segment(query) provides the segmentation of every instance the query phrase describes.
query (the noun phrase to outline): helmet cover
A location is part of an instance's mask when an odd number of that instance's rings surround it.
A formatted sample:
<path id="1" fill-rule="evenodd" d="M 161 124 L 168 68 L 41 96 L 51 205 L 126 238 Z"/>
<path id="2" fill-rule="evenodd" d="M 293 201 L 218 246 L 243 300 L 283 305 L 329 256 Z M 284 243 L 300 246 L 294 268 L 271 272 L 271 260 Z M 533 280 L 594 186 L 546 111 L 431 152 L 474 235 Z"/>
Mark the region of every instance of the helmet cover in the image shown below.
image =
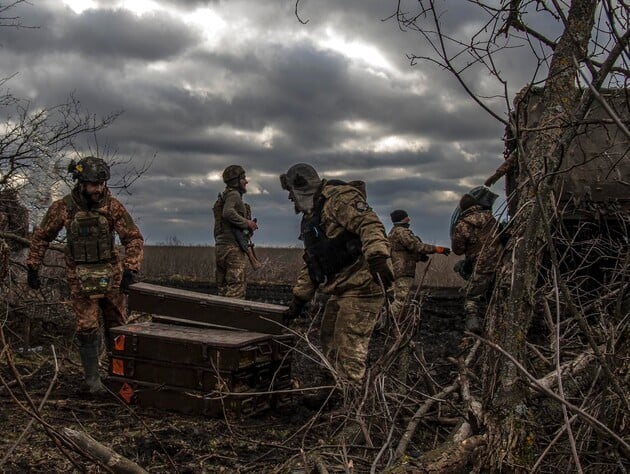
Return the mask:
<path id="1" fill-rule="evenodd" d="M 73 160 L 69 163 L 68 170 L 72 175 L 72 179 L 81 182 L 107 182 L 110 178 L 110 169 L 108 164 L 103 159 L 92 156 L 81 158 L 78 163 Z"/>
<path id="2" fill-rule="evenodd" d="M 230 165 L 226 167 L 222 174 L 222 178 L 224 183 L 228 184 L 234 180 L 240 179 L 240 178 L 245 176 L 245 172 L 244 168 L 239 165 Z"/>

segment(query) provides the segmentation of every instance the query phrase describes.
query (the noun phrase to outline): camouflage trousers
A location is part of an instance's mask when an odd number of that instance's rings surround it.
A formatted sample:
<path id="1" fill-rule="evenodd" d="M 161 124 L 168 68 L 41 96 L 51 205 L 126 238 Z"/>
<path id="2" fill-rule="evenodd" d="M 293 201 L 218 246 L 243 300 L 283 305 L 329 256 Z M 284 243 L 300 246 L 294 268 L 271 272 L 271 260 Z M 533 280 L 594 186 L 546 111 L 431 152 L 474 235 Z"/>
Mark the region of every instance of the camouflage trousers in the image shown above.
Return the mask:
<path id="1" fill-rule="evenodd" d="M 76 332 L 86 334 L 92 333 L 99 330 L 100 326 L 100 317 L 102 316 L 106 336 L 110 328 L 126 324 L 127 318 L 127 295 L 121 293 L 119 287 L 121 276 L 121 267 L 118 263 L 114 268 L 113 280 L 114 284 L 112 289 L 105 293 L 104 297 L 98 298 L 91 298 L 83 294 L 80 284 L 74 271 L 69 271 L 67 275 L 70 287 L 71 303 L 72 308 L 75 314 L 76 322 Z"/>
<path id="2" fill-rule="evenodd" d="M 414 282 L 414 277 L 400 277 L 395 280 L 393 290 L 393 300 L 390 304 L 390 311 L 392 316 L 396 317 L 400 314 L 404 307 L 410 292 L 412 286 Z"/>
<path id="3" fill-rule="evenodd" d="M 228 297 L 244 299 L 246 294 L 246 272 L 247 258 L 245 253 L 236 245 L 215 245 L 216 265 L 215 277 L 218 289 L 218 295 Z"/>
<path id="4" fill-rule="evenodd" d="M 360 382 L 365 373 L 368 347 L 377 318 L 384 302 L 384 296 L 380 295 L 372 296 L 336 296 L 332 295 L 327 301 L 321 323 L 320 335 L 323 353 L 340 375 L 354 382 Z"/>
<path id="5" fill-rule="evenodd" d="M 475 272 L 472 277 L 468 282 L 465 288 L 465 302 L 464 306 L 466 317 L 478 317 L 483 319 L 492 293 L 494 282 L 494 273 L 483 273 Z"/>

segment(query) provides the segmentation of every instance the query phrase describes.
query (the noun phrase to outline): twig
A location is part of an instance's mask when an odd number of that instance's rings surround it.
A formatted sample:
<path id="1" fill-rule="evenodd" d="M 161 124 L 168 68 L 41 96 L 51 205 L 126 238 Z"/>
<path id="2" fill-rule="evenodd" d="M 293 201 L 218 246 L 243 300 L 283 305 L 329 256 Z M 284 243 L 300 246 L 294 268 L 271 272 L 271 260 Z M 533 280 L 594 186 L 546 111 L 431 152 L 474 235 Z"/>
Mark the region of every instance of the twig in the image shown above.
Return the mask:
<path id="1" fill-rule="evenodd" d="M 565 399 L 561 368 L 560 355 L 560 347 L 561 343 L 560 338 L 561 313 L 560 309 L 559 292 L 557 284 L 557 271 L 554 266 L 553 271 L 554 286 L 556 305 L 556 322 L 555 326 L 556 348 L 556 366 L 558 385 L 558 390 L 561 397 Z M 566 406 L 563 403 L 562 410 L 572 454 L 579 474 L 583 473 L 573 433 L 569 419 Z M 550 309 L 545 301 L 546 310 L 550 311 Z"/>
<path id="2" fill-rule="evenodd" d="M 38 407 L 38 411 L 41 411 L 49 396 L 57 380 L 59 369 L 57 357 L 55 351 L 54 345 L 51 345 L 52 352 L 54 361 L 54 372 L 53 377 L 43 398 Z M 0 467 L 2 467 L 7 461 L 15 449 L 21 442 L 24 438 L 30 429 L 35 420 L 34 418 L 31 418 L 22 432 L 18 438 L 12 446 L 8 450 L 0 462 Z"/>
<path id="3" fill-rule="evenodd" d="M 536 378 L 528 372 L 526 368 L 521 365 L 512 355 L 496 344 L 478 335 L 470 333 L 472 336 L 476 337 L 484 343 L 502 354 L 511 361 L 518 370 L 538 388 L 547 395 L 563 404 L 572 411 L 586 420 L 592 427 L 597 429 L 604 433 L 608 434 L 620 447 L 624 452 L 626 456 L 630 456 L 630 445 L 612 430 L 592 416 L 576 406 L 567 401 L 549 389 L 539 384 Z"/>

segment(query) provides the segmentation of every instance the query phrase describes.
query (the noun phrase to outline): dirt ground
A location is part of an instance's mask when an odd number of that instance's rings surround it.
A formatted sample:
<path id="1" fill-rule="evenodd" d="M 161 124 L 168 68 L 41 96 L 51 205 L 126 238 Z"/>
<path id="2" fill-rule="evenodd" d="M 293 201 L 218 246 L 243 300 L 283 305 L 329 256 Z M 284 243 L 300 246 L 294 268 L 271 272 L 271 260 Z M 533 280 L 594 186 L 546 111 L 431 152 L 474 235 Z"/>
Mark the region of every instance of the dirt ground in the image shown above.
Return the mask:
<path id="1" fill-rule="evenodd" d="M 127 405 L 114 396 L 104 399 L 91 399 L 78 392 L 82 376 L 76 349 L 68 335 L 41 334 L 31 342 L 32 351 L 20 351 L 17 330 L 7 336 L 16 338 L 10 345 L 15 353 L 15 364 L 25 384 L 21 390 L 4 358 L 0 370 L 0 471 L 10 473 L 43 473 L 70 471 L 107 472 L 107 468 L 56 446 L 53 439 L 64 427 L 82 431 L 150 472 L 167 473 L 239 472 L 244 473 L 279 472 L 296 473 L 321 472 L 321 463 L 325 464 L 329 472 L 369 472 L 382 444 L 360 442 L 339 449 L 338 434 L 346 425 L 347 418 L 339 405 L 317 411 L 302 405 L 303 396 L 299 391 L 287 397 L 283 406 L 245 419 L 226 418 L 217 419 L 188 416 L 141 406 Z M 448 358 L 457 356 L 460 351 L 463 326 L 462 301 L 456 289 L 434 289 L 429 291 L 421 310 L 422 322 L 415 338 L 415 346 L 407 382 L 421 387 L 423 379 L 428 377 L 447 382 L 453 366 Z M 322 371 L 304 339 L 298 339 L 292 365 L 294 387 L 307 387 L 318 384 Z M 23 432 L 31 419 L 31 410 L 24 394 L 28 395 L 35 406 L 41 404 L 55 376 L 55 364 L 50 345 L 54 345 L 58 367 L 57 379 L 39 413 L 42 421 L 35 421 L 24 437 Z M 419 435 L 411 441 L 407 453 L 412 457 L 431 447 L 438 440 L 433 433 L 432 439 Z M 372 340 L 370 362 L 377 360 L 387 346 L 387 331 L 377 331 Z M 316 326 L 305 318 L 297 321 L 295 328 L 308 334 L 310 340 L 317 342 Z M 412 400 L 405 415 L 399 419 L 407 422 L 418 402 Z M 375 434 L 378 439 L 387 434 Z"/>

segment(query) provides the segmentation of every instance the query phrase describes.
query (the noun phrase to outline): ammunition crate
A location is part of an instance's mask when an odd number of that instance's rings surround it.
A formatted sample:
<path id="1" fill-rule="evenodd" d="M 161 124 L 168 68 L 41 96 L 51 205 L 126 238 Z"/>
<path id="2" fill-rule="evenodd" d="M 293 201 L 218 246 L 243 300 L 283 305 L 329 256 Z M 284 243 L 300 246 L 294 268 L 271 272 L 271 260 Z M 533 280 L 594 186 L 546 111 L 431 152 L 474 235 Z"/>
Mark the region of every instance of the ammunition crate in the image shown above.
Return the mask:
<path id="1" fill-rule="evenodd" d="M 110 377 L 105 381 L 109 388 L 122 400 L 128 404 L 136 404 L 140 406 L 172 411 L 188 415 L 201 415 L 214 418 L 231 417 L 244 417 L 251 416 L 271 408 L 274 404 L 274 398 L 268 394 L 260 394 L 253 391 L 236 394 L 205 393 L 200 391 L 183 389 L 162 384 L 148 383 L 122 377 Z"/>
<path id="2" fill-rule="evenodd" d="M 233 371 L 221 371 L 190 365 L 176 364 L 159 360 L 123 357 L 115 355 L 110 358 L 109 372 L 111 376 L 131 379 L 141 382 L 147 382 L 207 392 L 217 391 L 224 392 L 246 392 L 250 390 L 267 391 L 275 389 L 286 388 L 290 385 L 291 375 L 290 364 L 267 363 Z"/>
<path id="3" fill-rule="evenodd" d="M 109 334 L 113 357 L 128 357 L 148 359 L 207 368 L 217 371 L 232 371 L 282 360 L 289 360 L 294 336 L 288 335 L 272 336 L 268 334 L 205 328 L 190 326 L 146 322 L 125 325 L 110 329 Z"/>
<path id="4" fill-rule="evenodd" d="M 237 329 L 269 334 L 282 334 L 285 330 L 283 325 L 285 306 L 218 296 L 146 283 L 137 283 L 130 286 L 129 291 L 129 309 L 170 318 L 194 321 L 218 328 L 227 329 Z"/>

